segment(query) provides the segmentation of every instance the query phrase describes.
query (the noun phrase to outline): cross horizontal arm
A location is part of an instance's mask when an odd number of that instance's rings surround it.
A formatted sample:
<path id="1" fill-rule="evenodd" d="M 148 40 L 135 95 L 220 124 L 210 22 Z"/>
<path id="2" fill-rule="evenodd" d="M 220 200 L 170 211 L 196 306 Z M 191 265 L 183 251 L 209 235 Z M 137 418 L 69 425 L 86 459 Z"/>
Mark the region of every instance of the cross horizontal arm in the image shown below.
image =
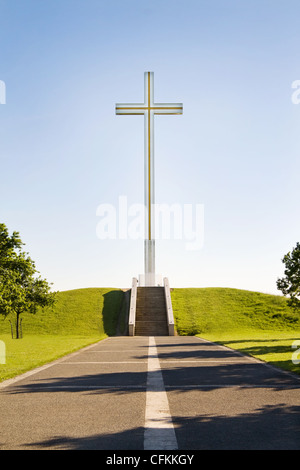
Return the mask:
<path id="1" fill-rule="evenodd" d="M 141 114 L 143 115 L 148 108 L 146 108 L 144 103 L 140 104 L 137 104 L 126 103 L 122 104 L 116 104 L 116 114 Z"/>
<path id="2" fill-rule="evenodd" d="M 154 111 L 154 114 L 183 114 L 183 107 L 182 103 L 167 103 L 169 104 L 164 103 L 158 103 L 160 104 L 155 104 L 149 108 Z"/>
<path id="3" fill-rule="evenodd" d="M 129 104 L 116 104 L 116 114 L 139 114 L 143 115 L 146 112 L 152 111 L 156 114 L 183 114 L 183 106 L 181 103 L 167 104 L 163 103 L 159 104 L 154 104 L 151 106 L 145 106 L 145 104 L 133 104 L 127 103 Z"/>

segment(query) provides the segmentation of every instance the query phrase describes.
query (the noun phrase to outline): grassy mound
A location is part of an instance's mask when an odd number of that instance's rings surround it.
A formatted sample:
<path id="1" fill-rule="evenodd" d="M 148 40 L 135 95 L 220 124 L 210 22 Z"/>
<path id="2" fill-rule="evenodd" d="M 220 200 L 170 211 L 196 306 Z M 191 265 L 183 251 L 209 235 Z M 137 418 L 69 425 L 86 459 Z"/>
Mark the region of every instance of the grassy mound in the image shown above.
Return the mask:
<path id="1" fill-rule="evenodd" d="M 24 335 L 77 335 L 82 336 L 97 335 L 102 336 L 115 334 L 118 317 L 123 296 L 123 291 L 116 289 L 90 288 L 65 291 L 57 293 L 57 302 L 53 308 L 40 309 L 35 315 L 29 314 L 24 314 L 22 324 L 22 328 Z M 0 321 L 0 333 L 10 333 L 10 325 L 7 319 Z"/>
<path id="2" fill-rule="evenodd" d="M 23 338 L 18 340 L 11 338 L 11 331 L 8 319 L 0 319 L 0 340 L 5 346 L 5 364 L 0 364 L 0 382 L 20 374 L 82 348 L 88 345 L 115 334 L 117 329 L 120 310 L 122 310 L 123 292 L 117 289 L 90 288 L 58 292 L 57 301 L 53 308 L 40 309 L 35 315 L 24 314 L 22 324 Z"/>
<path id="3" fill-rule="evenodd" d="M 179 335 L 190 335 L 242 330 L 273 330 L 300 329 L 300 316 L 296 314 L 288 307 L 286 298 L 278 296 L 230 288 L 188 288 L 186 289 L 173 289 L 171 293 L 176 328 Z"/>
<path id="4" fill-rule="evenodd" d="M 196 335 L 200 337 L 226 346 L 285 370 L 300 374 L 299 360 L 300 354 L 295 348 L 295 344 L 300 344 L 300 315 L 295 313 L 287 306 L 287 300 L 283 297 L 242 290 L 225 288 L 208 288 L 196 289 L 173 289 L 171 294 L 176 327 L 179 335 Z"/>

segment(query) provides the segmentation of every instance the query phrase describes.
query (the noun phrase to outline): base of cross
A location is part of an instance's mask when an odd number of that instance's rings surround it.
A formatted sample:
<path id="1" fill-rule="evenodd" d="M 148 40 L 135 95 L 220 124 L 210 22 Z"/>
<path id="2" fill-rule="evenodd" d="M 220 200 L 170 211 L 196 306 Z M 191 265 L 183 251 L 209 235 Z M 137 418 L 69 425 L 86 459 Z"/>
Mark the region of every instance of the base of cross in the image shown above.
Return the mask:
<path id="1" fill-rule="evenodd" d="M 140 274 L 139 276 L 138 283 L 139 287 L 161 287 L 164 285 L 163 282 L 163 277 L 161 274 L 151 273 L 146 273 L 144 274 Z"/>

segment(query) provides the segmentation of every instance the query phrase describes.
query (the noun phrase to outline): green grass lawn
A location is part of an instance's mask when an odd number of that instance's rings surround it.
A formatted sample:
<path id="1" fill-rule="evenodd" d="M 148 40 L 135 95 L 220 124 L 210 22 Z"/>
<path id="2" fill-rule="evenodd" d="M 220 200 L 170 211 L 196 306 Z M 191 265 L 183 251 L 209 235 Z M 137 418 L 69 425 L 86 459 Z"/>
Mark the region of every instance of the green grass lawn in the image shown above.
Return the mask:
<path id="1" fill-rule="evenodd" d="M 296 314 L 287 306 L 287 301 L 284 297 L 236 289 L 216 288 L 204 288 L 202 289 L 173 289 L 171 293 L 176 328 L 179 335 L 195 335 L 240 351 L 245 354 L 251 355 L 272 365 L 300 374 L 300 366 L 292 362 L 292 355 L 297 351 L 291 347 L 295 341 L 300 339 L 300 313 Z"/>
<path id="2" fill-rule="evenodd" d="M 0 382 L 18 375 L 45 364 L 100 340 L 107 336 L 89 336 L 63 335 L 42 335 L 34 334 L 24 335 L 23 339 L 16 340 L 11 338 L 11 334 L 1 334 L 0 339 L 5 343 L 6 349 L 6 359 L 5 364 L 0 364 Z"/>
<path id="3" fill-rule="evenodd" d="M 10 378 L 58 358 L 90 344 L 115 334 L 124 293 L 118 289 L 111 289 L 91 288 L 67 291 L 58 293 L 57 303 L 54 308 L 46 308 L 33 315 L 24 315 L 22 323 L 23 339 L 11 339 L 9 319 L 0 320 L 0 341 L 4 341 L 6 352 L 5 364 L 0 364 L 0 381 Z"/>
<path id="4" fill-rule="evenodd" d="M 300 368 L 299 364 L 292 363 L 293 353 L 296 359 L 300 360 L 300 352 L 298 355 L 297 351 L 300 347 L 300 329 L 291 331 L 245 330 L 213 334 L 208 334 L 196 335 L 203 338 L 226 346 L 239 351 L 244 354 L 249 355 L 275 366 L 300 375 Z M 296 349 L 292 348 L 293 343 L 298 340 L 299 344 Z"/>

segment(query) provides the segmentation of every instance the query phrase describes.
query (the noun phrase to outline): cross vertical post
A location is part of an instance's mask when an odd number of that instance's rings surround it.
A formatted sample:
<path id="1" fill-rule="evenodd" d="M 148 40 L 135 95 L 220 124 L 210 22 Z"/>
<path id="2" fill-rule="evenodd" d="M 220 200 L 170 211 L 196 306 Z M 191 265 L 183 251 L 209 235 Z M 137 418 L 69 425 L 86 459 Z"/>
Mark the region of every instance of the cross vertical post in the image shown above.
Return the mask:
<path id="1" fill-rule="evenodd" d="M 127 103 L 123 104 L 116 104 L 116 115 L 144 115 L 144 184 L 145 222 L 145 243 L 144 247 L 145 251 L 144 261 L 145 269 L 145 286 L 156 286 L 155 271 L 155 229 L 154 225 L 155 217 L 154 211 L 155 207 L 155 193 L 154 154 L 154 114 L 182 114 L 184 106 L 180 103 L 172 104 L 161 103 L 157 105 L 154 101 L 154 72 L 145 72 L 144 77 L 144 103 L 136 104 Z"/>

